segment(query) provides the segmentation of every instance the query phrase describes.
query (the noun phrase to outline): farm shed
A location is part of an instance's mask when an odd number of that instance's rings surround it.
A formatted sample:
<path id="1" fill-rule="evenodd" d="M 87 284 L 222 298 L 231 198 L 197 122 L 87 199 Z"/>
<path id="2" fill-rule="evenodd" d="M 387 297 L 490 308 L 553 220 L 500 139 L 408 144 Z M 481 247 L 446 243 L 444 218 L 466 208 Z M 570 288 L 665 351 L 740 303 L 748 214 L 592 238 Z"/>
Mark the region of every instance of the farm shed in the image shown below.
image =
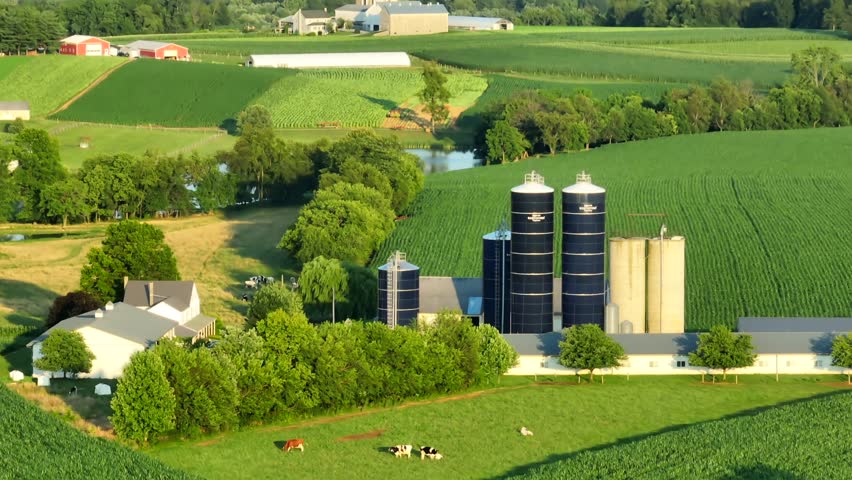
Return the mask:
<path id="1" fill-rule="evenodd" d="M 354 30 L 361 32 L 378 32 L 381 27 L 381 13 L 382 9 L 380 5 L 375 4 L 368 7 L 357 14 L 354 21 Z"/>
<path id="2" fill-rule="evenodd" d="M 494 17 L 455 16 L 448 16 L 448 23 L 449 29 L 454 30 L 484 31 L 499 30 L 514 30 L 513 23 L 506 19 Z"/>
<path id="3" fill-rule="evenodd" d="M 401 2 L 381 3 L 380 30 L 385 32 L 389 35 L 416 35 L 448 32 L 448 12 L 444 5 L 437 3 L 430 3 L 424 4 L 414 1 L 399 1 Z"/>
<path id="4" fill-rule="evenodd" d="M 377 67 L 411 67 L 409 56 L 404 52 L 355 52 L 353 53 L 329 53 L 307 54 L 257 55 L 251 55 L 246 61 L 246 66 L 253 67 L 282 68 L 354 68 Z"/>
<path id="5" fill-rule="evenodd" d="M 100 38 L 84 35 L 74 35 L 69 37 L 65 38 L 60 41 L 60 46 L 59 53 L 64 55 L 83 56 L 110 56 L 110 43 Z"/>
<path id="6" fill-rule="evenodd" d="M 341 21 L 340 20 L 352 22 L 354 23 L 358 14 L 365 11 L 371 7 L 367 5 L 347 4 L 336 8 L 334 16 L 336 20 Z"/>
<path id="7" fill-rule="evenodd" d="M 215 331 L 215 319 L 200 314 L 200 302 L 196 285 L 190 281 L 132 281 L 126 283 L 124 302 L 108 303 L 104 308 L 85 313 L 62 321 L 26 345 L 33 349 L 33 363 L 41 357 L 41 344 L 54 329 L 80 332 L 86 344 L 95 356 L 90 374 L 80 376 L 95 378 L 119 378 L 132 353 L 147 349 L 162 338 L 186 337 L 194 341 L 213 335 Z M 33 367 L 33 377 L 48 377 L 61 376 L 62 372 L 47 372 Z"/>
<path id="8" fill-rule="evenodd" d="M 141 57 L 159 59 L 184 60 L 189 60 L 190 56 L 187 48 L 173 43 L 160 42 L 156 41 L 139 40 L 130 43 L 124 47 L 124 51 L 131 57 Z"/>
<path id="9" fill-rule="evenodd" d="M 22 120 L 30 120 L 30 107 L 28 102 L 24 101 L 0 101 L 0 121 L 13 121 L 19 118 Z"/>
<path id="10" fill-rule="evenodd" d="M 287 30 L 292 34 L 300 35 L 313 34 L 321 35 L 330 33 L 329 27 L 329 23 L 333 21 L 333 17 L 328 13 L 326 9 L 320 10 L 303 10 L 301 9 L 292 15 L 279 20 L 277 32 L 282 33 Z"/>
<path id="11" fill-rule="evenodd" d="M 473 320 L 474 325 L 480 324 L 482 317 L 482 278 L 452 277 L 438 277 L 420 276 L 420 287 L 419 298 L 420 312 L 418 316 L 418 320 L 430 321 L 437 317 L 437 314 L 443 310 L 449 310 L 460 311 L 464 316 L 469 317 Z"/>

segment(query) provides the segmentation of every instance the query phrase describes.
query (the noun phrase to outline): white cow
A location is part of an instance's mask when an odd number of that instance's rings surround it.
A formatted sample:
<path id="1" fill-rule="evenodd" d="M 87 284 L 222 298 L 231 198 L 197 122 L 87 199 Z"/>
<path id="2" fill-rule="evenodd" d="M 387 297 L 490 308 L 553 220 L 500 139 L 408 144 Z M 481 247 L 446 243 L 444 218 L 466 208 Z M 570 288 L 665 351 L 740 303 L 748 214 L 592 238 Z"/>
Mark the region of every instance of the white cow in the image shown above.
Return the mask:
<path id="1" fill-rule="evenodd" d="M 533 432 L 529 430 L 524 426 L 520 429 L 521 436 L 533 436 Z"/>
<path id="2" fill-rule="evenodd" d="M 411 454 L 413 447 L 412 445 L 397 445 L 390 448 L 389 451 L 397 457 L 407 456 L 409 459 Z"/>

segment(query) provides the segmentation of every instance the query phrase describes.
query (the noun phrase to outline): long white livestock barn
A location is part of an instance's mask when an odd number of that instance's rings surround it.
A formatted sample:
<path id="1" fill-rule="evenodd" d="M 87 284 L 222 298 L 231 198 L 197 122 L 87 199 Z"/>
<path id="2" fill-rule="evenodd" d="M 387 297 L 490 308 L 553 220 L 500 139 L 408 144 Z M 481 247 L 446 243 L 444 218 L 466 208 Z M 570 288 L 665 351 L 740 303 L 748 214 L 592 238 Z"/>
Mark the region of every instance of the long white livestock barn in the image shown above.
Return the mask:
<path id="1" fill-rule="evenodd" d="M 405 52 L 356 52 L 354 53 L 326 53 L 304 54 L 279 54 L 251 55 L 244 64 L 249 67 L 288 68 L 298 69 L 302 68 L 360 68 L 383 67 L 411 67 L 411 60 Z"/>

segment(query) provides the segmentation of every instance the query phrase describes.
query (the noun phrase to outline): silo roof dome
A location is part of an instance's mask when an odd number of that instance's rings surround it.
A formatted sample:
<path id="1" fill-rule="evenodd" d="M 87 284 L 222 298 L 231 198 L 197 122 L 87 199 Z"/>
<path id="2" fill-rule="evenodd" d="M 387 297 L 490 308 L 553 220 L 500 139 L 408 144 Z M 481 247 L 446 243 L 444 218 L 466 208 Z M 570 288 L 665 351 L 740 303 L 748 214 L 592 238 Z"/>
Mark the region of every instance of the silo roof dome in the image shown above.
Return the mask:
<path id="1" fill-rule="evenodd" d="M 591 183 L 591 176 L 582 171 L 581 173 L 577 175 L 577 179 L 576 183 L 563 189 L 562 192 L 572 194 L 591 194 L 606 193 L 605 189 Z"/>
<path id="2" fill-rule="evenodd" d="M 534 171 L 529 174 L 526 174 L 524 183 L 511 189 L 511 192 L 516 193 L 550 193 L 554 192 L 554 189 L 544 184 L 544 178 L 536 172 Z"/>

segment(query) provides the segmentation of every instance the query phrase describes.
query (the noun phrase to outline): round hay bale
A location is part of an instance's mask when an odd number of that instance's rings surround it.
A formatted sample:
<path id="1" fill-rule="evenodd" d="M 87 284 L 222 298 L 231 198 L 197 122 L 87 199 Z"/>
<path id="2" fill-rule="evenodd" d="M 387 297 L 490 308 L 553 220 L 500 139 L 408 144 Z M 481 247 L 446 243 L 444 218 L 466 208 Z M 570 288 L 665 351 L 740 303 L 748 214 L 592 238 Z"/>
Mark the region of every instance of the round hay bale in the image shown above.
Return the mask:
<path id="1" fill-rule="evenodd" d="M 18 382 L 23 380 L 25 376 L 22 372 L 17 370 L 14 370 L 9 373 L 9 375 L 12 381 Z"/>
<path id="2" fill-rule="evenodd" d="M 111 388 L 110 386 L 106 384 L 100 383 L 95 386 L 95 394 L 98 395 L 111 395 Z"/>

